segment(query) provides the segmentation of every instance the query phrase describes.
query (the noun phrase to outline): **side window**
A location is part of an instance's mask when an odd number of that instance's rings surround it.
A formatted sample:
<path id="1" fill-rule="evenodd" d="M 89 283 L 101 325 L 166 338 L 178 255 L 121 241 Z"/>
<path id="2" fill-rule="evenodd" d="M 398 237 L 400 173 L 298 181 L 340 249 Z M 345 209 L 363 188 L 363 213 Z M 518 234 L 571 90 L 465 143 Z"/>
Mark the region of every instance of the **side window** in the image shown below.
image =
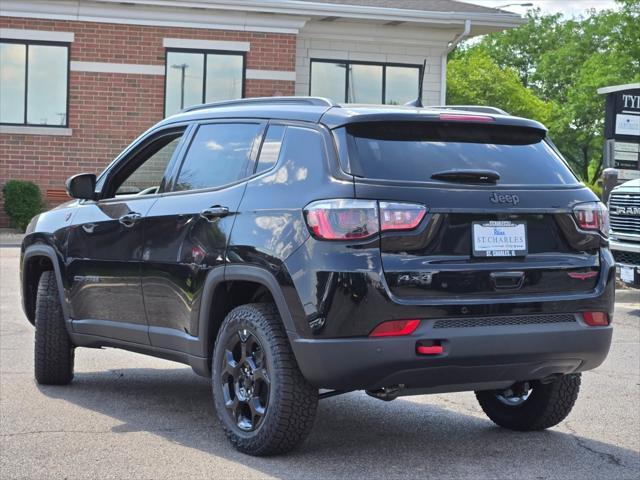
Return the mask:
<path id="1" fill-rule="evenodd" d="M 159 191 L 165 172 L 170 161 L 173 156 L 183 134 L 183 132 L 177 132 L 173 134 L 164 136 L 154 142 L 137 155 L 138 161 L 133 160 L 134 164 L 139 165 L 130 173 L 124 173 L 125 178 L 116 188 L 115 195 L 141 195 L 157 193 Z"/>
<path id="2" fill-rule="evenodd" d="M 286 128 L 286 133 L 283 144 L 281 154 L 283 164 L 289 162 L 298 163 L 303 158 L 306 165 L 322 165 L 326 160 L 326 151 L 323 136 L 316 130 L 304 127 L 291 126 Z M 307 176 L 306 168 L 302 167 L 295 172 L 296 178 L 300 179 Z"/>
<path id="3" fill-rule="evenodd" d="M 216 123 L 201 125 L 193 139 L 180 170 L 174 190 L 178 191 L 219 187 L 237 181 L 245 176 L 251 154 L 252 146 L 262 131 L 262 125 L 257 123 Z"/>
<path id="4" fill-rule="evenodd" d="M 286 127 L 281 125 L 271 125 L 268 130 L 262 145 L 261 148 L 256 173 L 260 173 L 273 167 L 277 162 L 279 156 L 284 135 Z"/>

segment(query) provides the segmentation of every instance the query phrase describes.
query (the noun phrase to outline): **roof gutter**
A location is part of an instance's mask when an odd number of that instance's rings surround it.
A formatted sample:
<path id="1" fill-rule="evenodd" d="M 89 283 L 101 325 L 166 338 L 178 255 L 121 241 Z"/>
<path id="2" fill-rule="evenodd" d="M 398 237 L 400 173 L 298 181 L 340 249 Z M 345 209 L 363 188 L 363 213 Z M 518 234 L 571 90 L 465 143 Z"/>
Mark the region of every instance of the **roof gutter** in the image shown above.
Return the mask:
<path id="1" fill-rule="evenodd" d="M 410 23 L 418 23 L 452 25 L 468 18 L 473 20 L 475 24 L 491 26 L 498 28 L 513 28 L 522 24 L 526 21 L 519 15 L 495 9 L 495 12 L 453 12 L 414 10 L 388 7 L 376 7 L 361 5 L 345 5 L 334 3 L 323 3 L 323 0 L 311 1 L 285 0 L 125 0 L 129 4 L 164 7 L 197 8 L 251 12 L 271 13 L 302 16 L 337 16 L 345 18 L 356 18 L 369 20 L 392 21 L 400 21 Z M 106 4 L 110 3 L 121 4 L 124 0 L 93 0 L 98 3 Z M 80 4 L 84 2 L 75 1 Z"/>
<path id="2" fill-rule="evenodd" d="M 441 81 L 440 102 L 441 106 L 446 104 L 446 82 L 447 66 L 448 54 L 463 40 L 471 33 L 471 20 L 467 19 L 464 24 L 464 28 L 462 32 L 453 39 L 448 45 L 441 57 Z"/>

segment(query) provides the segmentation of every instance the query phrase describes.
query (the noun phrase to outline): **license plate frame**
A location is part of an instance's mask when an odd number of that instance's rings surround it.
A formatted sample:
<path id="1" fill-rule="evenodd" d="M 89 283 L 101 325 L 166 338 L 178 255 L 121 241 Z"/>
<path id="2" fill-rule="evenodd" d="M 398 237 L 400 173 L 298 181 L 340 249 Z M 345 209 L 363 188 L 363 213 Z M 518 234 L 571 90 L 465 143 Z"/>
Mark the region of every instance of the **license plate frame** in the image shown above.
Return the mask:
<path id="1" fill-rule="evenodd" d="M 478 257 L 488 257 L 492 258 L 509 257 L 519 257 L 526 256 L 528 252 L 528 248 L 527 225 L 525 221 L 477 221 L 472 223 L 471 239 L 472 243 L 473 256 Z"/>

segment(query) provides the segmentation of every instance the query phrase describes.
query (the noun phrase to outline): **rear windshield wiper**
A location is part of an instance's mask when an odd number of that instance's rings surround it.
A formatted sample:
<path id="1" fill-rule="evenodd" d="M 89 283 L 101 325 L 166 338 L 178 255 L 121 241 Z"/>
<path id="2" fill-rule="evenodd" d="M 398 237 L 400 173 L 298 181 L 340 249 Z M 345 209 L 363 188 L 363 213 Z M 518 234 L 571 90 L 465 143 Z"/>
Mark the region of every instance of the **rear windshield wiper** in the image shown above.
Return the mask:
<path id="1" fill-rule="evenodd" d="M 431 179 L 451 182 L 464 183 L 495 183 L 501 178 L 498 172 L 490 170 L 477 170 L 455 169 L 433 173 Z"/>

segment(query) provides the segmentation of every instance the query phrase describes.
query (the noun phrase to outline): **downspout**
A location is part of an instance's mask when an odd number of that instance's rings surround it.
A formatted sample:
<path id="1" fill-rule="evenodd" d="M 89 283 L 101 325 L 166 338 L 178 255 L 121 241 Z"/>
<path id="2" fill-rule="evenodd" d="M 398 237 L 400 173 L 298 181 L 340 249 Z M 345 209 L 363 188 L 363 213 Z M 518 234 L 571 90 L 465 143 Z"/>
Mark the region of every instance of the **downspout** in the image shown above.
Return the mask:
<path id="1" fill-rule="evenodd" d="M 441 57 L 441 80 L 440 101 L 440 105 L 446 105 L 446 82 L 447 64 L 448 54 L 463 40 L 468 36 L 471 31 L 471 20 L 465 20 L 464 27 L 463 31 L 452 40 L 448 45 L 445 51 Z"/>

